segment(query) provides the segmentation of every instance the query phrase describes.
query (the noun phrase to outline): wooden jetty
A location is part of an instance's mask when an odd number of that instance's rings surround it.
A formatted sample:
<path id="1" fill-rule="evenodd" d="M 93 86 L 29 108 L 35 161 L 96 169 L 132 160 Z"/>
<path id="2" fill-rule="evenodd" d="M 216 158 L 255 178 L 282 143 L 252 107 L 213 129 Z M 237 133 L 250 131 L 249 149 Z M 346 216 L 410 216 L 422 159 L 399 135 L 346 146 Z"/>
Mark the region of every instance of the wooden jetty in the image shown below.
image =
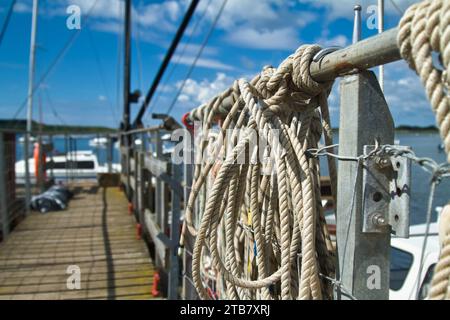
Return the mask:
<path id="1" fill-rule="evenodd" d="M 52 212 L 45 214 L 34 212 L 21 222 L 4 242 L 0 243 L 0 299 L 150 299 L 153 279 L 154 267 L 145 243 L 137 238 L 135 217 L 128 214 L 128 203 L 123 192 L 116 187 L 103 189 L 92 183 L 85 183 L 74 186 L 75 197 L 69 202 L 68 210 Z M 68 289 L 67 281 L 71 275 L 67 269 L 73 265 L 78 266 L 81 273 L 80 289 Z"/>

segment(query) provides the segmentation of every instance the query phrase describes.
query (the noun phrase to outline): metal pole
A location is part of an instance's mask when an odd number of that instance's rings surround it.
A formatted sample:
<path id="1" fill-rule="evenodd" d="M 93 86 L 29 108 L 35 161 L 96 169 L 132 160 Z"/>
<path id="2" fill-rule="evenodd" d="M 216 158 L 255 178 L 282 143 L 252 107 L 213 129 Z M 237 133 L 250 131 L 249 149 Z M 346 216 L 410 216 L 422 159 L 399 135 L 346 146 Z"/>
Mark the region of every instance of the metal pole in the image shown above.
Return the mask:
<path id="1" fill-rule="evenodd" d="M 45 173 L 46 163 L 44 163 L 43 158 L 44 153 L 43 149 L 42 128 L 43 121 L 42 112 L 42 102 L 40 94 L 39 97 L 39 124 L 38 145 L 39 149 L 38 150 L 38 171 L 37 175 L 39 190 L 42 194 L 45 190 Z"/>
<path id="2" fill-rule="evenodd" d="M 189 280 L 192 276 L 192 255 L 194 244 L 194 237 L 188 232 L 187 232 L 184 239 L 183 262 L 182 296 L 183 299 L 187 300 L 191 300 L 197 297 L 196 289 Z M 193 146 L 194 148 L 193 139 L 193 135 L 189 133 L 189 135 L 185 135 L 183 139 L 184 147 L 183 155 L 184 157 L 184 198 L 183 196 L 184 204 L 184 209 L 186 212 L 186 208 L 190 193 L 193 177 L 193 169 L 194 157 Z"/>
<path id="3" fill-rule="evenodd" d="M 131 0 L 125 0 L 125 7 L 124 30 L 124 35 L 125 41 L 124 50 L 124 82 L 123 93 L 124 105 L 123 122 L 124 130 L 126 131 L 129 129 L 130 123 L 130 76 L 131 49 L 130 41 L 131 35 Z"/>
<path id="4" fill-rule="evenodd" d="M 346 290 L 337 291 L 343 300 L 349 297 L 344 294 L 349 291 L 352 296 L 358 299 L 389 299 L 389 277 L 390 233 L 388 229 L 383 232 L 375 233 L 363 232 L 363 210 L 367 205 L 363 192 L 363 165 L 358 162 L 340 160 L 338 170 L 337 230 L 337 243 L 340 269 L 338 279 Z M 357 157 L 363 154 L 364 145 L 374 145 L 376 139 L 382 144 L 392 144 L 394 140 L 394 124 L 389 110 L 374 73 L 370 71 L 362 71 L 361 73 L 344 77 L 341 81 L 340 93 L 341 99 L 339 139 L 339 155 L 344 156 Z M 384 190 L 375 190 L 373 194 L 378 193 Z M 380 201 L 373 196 L 373 201 Z"/>
<path id="5" fill-rule="evenodd" d="M 354 10 L 354 21 L 353 38 L 352 43 L 354 44 L 361 40 L 361 6 L 359 5 L 355 5 Z"/>
<path id="6" fill-rule="evenodd" d="M 394 28 L 382 33 L 357 42 L 347 47 L 330 53 L 325 55 L 317 61 L 312 61 L 310 67 L 310 74 L 315 81 L 320 82 L 332 81 L 339 77 L 365 70 L 384 64 L 390 63 L 402 59 L 397 44 L 397 40 L 398 28 Z M 230 110 L 233 104 L 233 100 L 226 98 L 222 103 L 218 111 L 220 115 L 225 114 Z"/>
<path id="7" fill-rule="evenodd" d="M 384 30 L 384 0 L 378 0 L 378 33 L 382 33 Z M 380 64 L 379 69 L 379 82 L 381 90 L 384 91 L 384 66 Z"/>
<path id="8" fill-rule="evenodd" d="M 172 189 L 171 194 L 171 212 L 170 233 L 171 247 L 169 251 L 170 253 L 169 263 L 170 265 L 169 275 L 168 292 L 168 299 L 173 300 L 178 298 L 179 272 L 178 246 L 180 235 L 180 209 L 181 196 L 176 189 Z M 182 176 L 181 171 L 181 165 L 173 164 L 171 165 L 172 173 L 172 177 L 174 181 L 181 181 Z"/>
<path id="9" fill-rule="evenodd" d="M 331 81 L 340 76 L 359 70 L 365 70 L 377 66 L 402 59 L 397 45 L 397 37 L 398 29 L 394 28 L 372 37 L 360 41 L 345 48 L 326 55 L 317 62 L 312 62 L 310 66 L 310 71 L 311 75 L 315 80 L 320 82 Z"/>
<path id="10" fill-rule="evenodd" d="M 125 0 L 124 33 L 125 44 L 124 45 L 124 84 L 123 91 L 124 107 L 122 127 L 123 131 L 127 132 L 130 128 L 130 80 L 131 42 L 131 0 Z M 122 173 L 126 175 L 127 179 L 125 191 L 128 199 L 129 200 L 131 188 L 130 187 L 130 149 L 132 136 L 128 135 L 121 135 L 121 146 L 124 146 L 126 152 L 125 159 L 122 159 Z M 123 152 L 121 152 L 121 157 L 125 156 Z"/>
<path id="11" fill-rule="evenodd" d="M 107 155 L 107 161 L 108 173 L 110 173 L 112 172 L 113 150 L 113 146 L 112 139 L 110 135 L 107 135 Z"/>
<path id="12" fill-rule="evenodd" d="M 28 95 L 27 120 L 25 139 L 24 143 L 25 177 L 25 198 L 26 214 L 29 214 L 30 210 L 31 192 L 30 176 L 29 163 L 29 155 L 30 135 L 32 131 L 32 116 L 33 94 L 33 90 L 35 59 L 35 51 L 36 47 L 35 43 L 36 39 L 37 24 L 38 4 L 38 0 L 33 0 L 31 32 L 29 63 Z"/>

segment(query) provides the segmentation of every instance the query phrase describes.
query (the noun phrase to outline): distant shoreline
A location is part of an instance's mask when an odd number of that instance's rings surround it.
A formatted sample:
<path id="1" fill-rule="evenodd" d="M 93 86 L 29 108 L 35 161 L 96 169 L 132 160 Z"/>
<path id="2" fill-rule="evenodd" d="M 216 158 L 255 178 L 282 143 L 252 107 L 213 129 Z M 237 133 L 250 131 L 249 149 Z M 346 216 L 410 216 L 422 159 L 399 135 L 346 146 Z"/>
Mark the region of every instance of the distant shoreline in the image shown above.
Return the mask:
<path id="1" fill-rule="evenodd" d="M 433 126 L 424 126 L 426 127 L 420 126 L 415 126 L 401 125 L 395 128 L 395 133 L 409 133 L 413 132 L 418 133 L 439 133 L 439 131 L 437 127 Z M 338 132 L 340 128 L 333 128 L 333 132 Z"/>

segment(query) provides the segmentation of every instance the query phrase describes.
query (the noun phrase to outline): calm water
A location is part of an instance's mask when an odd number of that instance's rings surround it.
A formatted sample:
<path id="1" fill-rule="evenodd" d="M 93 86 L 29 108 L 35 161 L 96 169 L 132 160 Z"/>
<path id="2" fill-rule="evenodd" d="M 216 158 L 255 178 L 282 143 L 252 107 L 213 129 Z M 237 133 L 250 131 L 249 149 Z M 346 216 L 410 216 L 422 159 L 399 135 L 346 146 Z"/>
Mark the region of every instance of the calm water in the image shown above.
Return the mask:
<path id="1" fill-rule="evenodd" d="M 426 220 L 426 213 L 430 187 L 430 175 L 416 164 L 412 164 L 412 168 L 411 172 L 412 178 L 410 212 L 410 224 L 424 223 Z M 438 145 L 442 142 L 438 133 L 397 133 L 395 138 L 399 140 L 399 145 L 411 146 L 413 150 L 418 157 L 429 157 L 433 159 L 438 163 L 442 163 L 446 161 L 446 157 L 445 153 L 438 150 Z M 433 207 L 445 205 L 450 199 L 450 179 L 446 178 L 436 188 Z M 328 175 L 326 165 L 321 165 L 323 174 Z M 437 213 L 433 209 L 433 222 L 437 217 Z M 338 144 L 337 134 L 334 139 Z"/>
<path id="2" fill-rule="evenodd" d="M 430 175 L 419 167 L 418 165 L 413 164 L 412 169 L 411 204 L 411 224 L 422 223 L 426 221 L 426 215 L 427 205 L 430 187 Z M 446 154 L 443 152 L 439 152 L 438 146 L 441 142 L 439 134 L 399 134 L 395 137 L 400 140 L 400 145 L 410 145 L 418 157 L 432 157 L 436 162 L 441 163 L 446 162 Z M 435 195 L 434 206 L 442 206 L 450 201 L 450 178 L 445 179 L 437 186 Z M 433 212 L 435 221 L 437 213 Z"/>
<path id="3" fill-rule="evenodd" d="M 73 148 L 79 151 L 86 150 L 92 150 L 96 155 L 98 159 L 99 165 L 105 165 L 107 160 L 107 149 L 105 148 L 97 147 L 97 148 L 89 146 L 89 141 L 96 136 L 88 137 L 85 136 L 83 137 L 74 138 L 72 144 Z M 68 143 L 63 137 L 53 137 L 54 150 L 55 154 L 64 154 L 69 151 L 69 147 Z M 17 142 L 16 157 L 17 160 L 23 159 L 23 145 Z M 114 148 L 113 157 L 113 163 L 119 163 L 119 150 L 116 148 Z M 33 152 L 31 147 L 30 151 Z M 30 155 L 32 156 L 32 152 Z"/>
<path id="4" fill-rule="evenodd" d="M 425 222 L 430 183 L 430 177 L 428 173 L 424 171 L 417 165 L 413 165 L 412 169 L 411 204 L 411 224 L 421 223 Z M 441 141 L 438 134 L 422 134 L 401 133 L 396 135 L 396 139 L 400 140 L 400 145 L 406 145 L 411 146 L 416 155 L 420 157 L 430 157 L 439 163 L 446 162 L 446 156 L 444 152 L 438 152 L 438 146 Z M 450 179 L 446 179 L 437 186 L 434 203 L 434 207 L 445 205 L 450 199 Z M 97 148 L 89 146 L 89 140 L 95 136 L 88 138 L 85 137 L 76 139 L 76 146 L 77 150 L 93 150 L 97 156 L 98 160 L 101 165 L 105 164 L 106 160 L 106 148 Z M 64 138 L 54 137 L 54 148 L 61 153 L 66 152 Z M 114 148 L 114 162 L 119 162 L 119 151 Z M 17 147 L 17 159 L 22 159 L 23 150 Z M 436 214 L 433 210 L 434 219 L 436 219 Z M 322 174 L 327 174 L 325 170 Z"/>

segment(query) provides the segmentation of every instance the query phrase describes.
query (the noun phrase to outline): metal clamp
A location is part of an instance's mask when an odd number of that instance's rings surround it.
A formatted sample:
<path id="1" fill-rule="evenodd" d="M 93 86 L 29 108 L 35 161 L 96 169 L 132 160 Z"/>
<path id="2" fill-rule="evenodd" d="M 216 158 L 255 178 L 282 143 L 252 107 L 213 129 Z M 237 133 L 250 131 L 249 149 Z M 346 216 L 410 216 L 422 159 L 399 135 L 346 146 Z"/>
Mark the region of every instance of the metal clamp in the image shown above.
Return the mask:
<path id="1" fill-rule="evenodd" d="M 400 237 L 409 237 L 409 215 L 410 193 L 410 173 L 411 161 L 407 158 L 399 156 L 391 156 L 382 154 L 366 158 L 363 165 L 363 206 L 362 210 L 363 216 L 363 232 L 370 233 L 376 233 L 391 232 Z M 375 147 L 366 145 L 363 152 L 368 155 Z M 396 146 L 400 149 L 409 150 L 411 147 L 401 146 Z"/>
<path id="2" fill-rule="evenodd" d="M 314 62 L 318 62 L 326 55 L 341 49 L 343 48 L 339 46 L 329 46 L 331 47 L 324 48 L 317 52 L 314 56 L 312 60 Z"/>

